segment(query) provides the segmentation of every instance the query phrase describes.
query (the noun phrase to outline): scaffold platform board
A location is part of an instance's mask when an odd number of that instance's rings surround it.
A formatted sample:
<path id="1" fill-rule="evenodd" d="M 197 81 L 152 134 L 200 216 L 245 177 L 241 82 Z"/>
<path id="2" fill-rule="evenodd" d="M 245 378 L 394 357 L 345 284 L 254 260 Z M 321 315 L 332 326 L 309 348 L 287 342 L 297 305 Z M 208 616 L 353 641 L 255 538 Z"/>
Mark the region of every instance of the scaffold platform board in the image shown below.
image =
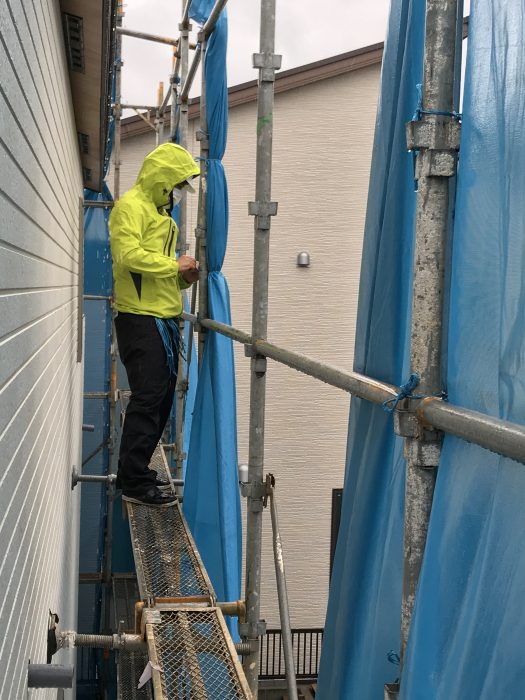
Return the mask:
<path id="1" fill-rule="evenodd" d="M 178 502 L 171 506 L 158 507 L 126 502 L 134 558 L 140 599 L 144 602 L 141 619 L 141 633 L 145 635 L 152 677 L 153 696 L 155 700 L 251 700 L 252 697 L 222 612 L 216 605 L 215 593 Z M 150 465 L 162 477 L 171 478 L 164 451 L 159 443 Z"/>

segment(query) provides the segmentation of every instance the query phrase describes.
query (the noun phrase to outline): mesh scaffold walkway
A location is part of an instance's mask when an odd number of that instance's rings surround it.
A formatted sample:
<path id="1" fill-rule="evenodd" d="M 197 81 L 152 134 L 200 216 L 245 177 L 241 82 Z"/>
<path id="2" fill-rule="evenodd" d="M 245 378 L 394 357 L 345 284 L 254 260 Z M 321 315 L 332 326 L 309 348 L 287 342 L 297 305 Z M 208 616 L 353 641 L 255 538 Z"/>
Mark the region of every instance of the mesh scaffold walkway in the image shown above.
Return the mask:
<path id="1" fill-rule="evenodd" d="M 126 503 L 140 597 L 145 603 L 142 618 L 152 670 L 153 697 L 157 700 L 163 699 L 184 700 L 248 700 L 252 698 L 221 610 L 215 606 L 215 593 L 178 503 L 171 507 L 157 508 L 139 504 Z M 159 444 L 150 464 L 161 476 L 170 476 L 163 449 Z"/>

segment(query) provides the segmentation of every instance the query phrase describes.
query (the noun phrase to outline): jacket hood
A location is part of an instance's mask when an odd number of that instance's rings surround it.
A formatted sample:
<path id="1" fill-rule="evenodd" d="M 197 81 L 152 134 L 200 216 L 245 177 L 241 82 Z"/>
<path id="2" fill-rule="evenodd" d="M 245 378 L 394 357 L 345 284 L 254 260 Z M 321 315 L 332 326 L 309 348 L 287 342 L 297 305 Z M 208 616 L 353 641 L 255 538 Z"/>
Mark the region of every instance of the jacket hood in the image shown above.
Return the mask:
<path id="1" fill-rule="evenodd" d="M 176 185 L 187 179 L 200 174 L 200 170 L 190 153 L 179 145 L 169 142 L 159 146 L 146 156 L 136 181 L 136 185 L 140 187 L 152 200 L 157 208 L 167 205 L 169 201 L 169 194 Z"/>

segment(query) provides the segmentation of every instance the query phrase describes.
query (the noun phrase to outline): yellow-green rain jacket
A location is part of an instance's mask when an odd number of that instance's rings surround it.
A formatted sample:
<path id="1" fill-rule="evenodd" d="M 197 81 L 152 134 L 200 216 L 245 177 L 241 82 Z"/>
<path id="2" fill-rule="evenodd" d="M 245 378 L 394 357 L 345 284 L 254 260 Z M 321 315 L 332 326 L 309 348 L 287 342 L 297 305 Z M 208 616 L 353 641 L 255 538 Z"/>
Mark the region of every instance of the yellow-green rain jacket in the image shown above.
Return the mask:
<path id="1" fill-rule="evenodd" d="M 110 238 L 115 286 L 115 306 L 118 311 L 167 318 L 178 316 L 182 311 L 182 298 L 180 290 L 189 287 L 180 273 L 175 255 L 178 227 L 163 207 L 169 206 L 169 196 L 174 186 L 199 174 L 199 168 L 186 150 L 174 143 L 165 143 L 146 156 L 134 187 L 125 193 L 115 205 L 109 219 Z"/>

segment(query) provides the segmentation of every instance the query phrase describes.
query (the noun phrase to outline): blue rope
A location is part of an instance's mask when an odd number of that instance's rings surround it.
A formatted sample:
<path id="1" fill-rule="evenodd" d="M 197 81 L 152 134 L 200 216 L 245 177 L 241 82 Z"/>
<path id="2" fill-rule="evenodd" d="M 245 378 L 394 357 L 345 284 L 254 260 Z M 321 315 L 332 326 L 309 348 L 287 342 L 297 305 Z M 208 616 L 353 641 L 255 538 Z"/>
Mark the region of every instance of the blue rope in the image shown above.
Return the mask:
<path id="1" fill-rule="evenodd" d="M 420 378 L 418 374 L 411 374 L 407 382 L 401 386 L 398 394 L 394 397 L 385 401 L 382 405 L 385 411 L 389 413 L 393 413 L 397 407 L 398 403 L 402 400 L 409 397 L 414 398 L 423 398 L 423 395 L 413 395 L 412 392 L 420 382 Z"/>
<path id="2" fill-rule="evenodd" d="M 462 114 L 458 112 L 454 111 L 426 110 L 422 109 L 422 87 L 421 83 L 416 85 L 417 97 L 417 106 L 411 121 L 420 121 L 422 115 L 448 116 L 460 122 L 461 122 L 462 118 Z"/>
<path id="3" fill-rule="evenodd" d="M 423 114 L 424 115 L 449 116 L 461 123 L 462 119 L 462 114 L 455 111 L 450 112 L 437 110 L 424 110 L 422 106 L 422 84 L 416 84 L 417 100 L 417 104 L 416 109 L 412 117 L 411 121 L 420 121 Z M 418 192 L 418 181 L 416 177 L 416 162 L 419 151 L 416 149 L 412 151 L 413 159 L 414 187 L 414 191 Z"/>
<path id="4" fill-rule="evenodd" d="M 176 375 L 179 367 L 175 364 L 179 354 L 184 360 L 184 344 L 182 340 L 178 324 L 174 319 L 168 319 L 154 318 L 165 349 L 167 361 L 166 363 L 172 375 Z"/>
<path id="5" fill-rule="evenodd" d="M 400 401 L 406 398 L 421 399 L 431 396 L 442 399 L 444 401 L 448 401 L 448 396 L 447 392 L 443 390 L 435 394 L 412 394 L 413 390 L 417 387 L 420 381 L 420 376 L 416 373 L 412 373 L 406 383 L 401 385 L 398 394 L 394 397 L 385 401 L 382 405 L 385 411 L 392 414 L 396 409 Z"/>
<path id="6" fill-rule="evenodd" d="M 397 653 L 392 650 L 388 652 L 387 657 L 388 661 L 393 664 L 399 666 L 400 664 L 400 657 Z"/>

